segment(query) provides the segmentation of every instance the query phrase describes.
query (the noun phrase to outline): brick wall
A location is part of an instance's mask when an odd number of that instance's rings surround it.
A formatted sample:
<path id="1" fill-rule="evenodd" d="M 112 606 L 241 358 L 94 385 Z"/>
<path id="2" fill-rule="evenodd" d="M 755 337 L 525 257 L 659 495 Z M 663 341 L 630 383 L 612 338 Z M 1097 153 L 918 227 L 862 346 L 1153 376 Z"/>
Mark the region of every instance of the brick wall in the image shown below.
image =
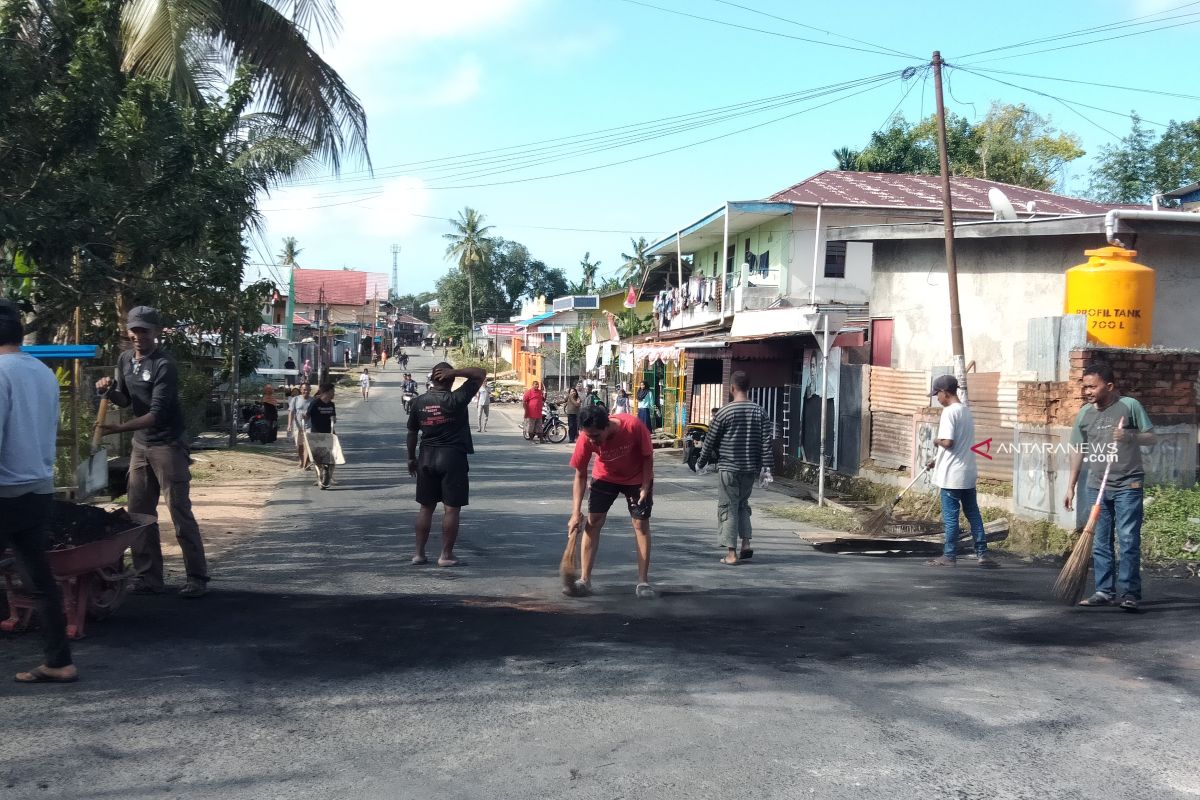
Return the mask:
<path id="1" fill-rule="evenodd" d="M 1071 351 L 1069 380 L 1065 382 L 1022 382 L 1018 389 L 1018 418 L 1021 423 L 1070 426 L 1084 402 L 1081 387 L 1084 368 L 1096 363 L 1107 363 L 1114 369 L 1117 390 L 1140 401 L 1155 425 L 1196 424 L 1200 410 L 1200 351 L 1139 350 L 1110 348 L 1091 348 Z"/>

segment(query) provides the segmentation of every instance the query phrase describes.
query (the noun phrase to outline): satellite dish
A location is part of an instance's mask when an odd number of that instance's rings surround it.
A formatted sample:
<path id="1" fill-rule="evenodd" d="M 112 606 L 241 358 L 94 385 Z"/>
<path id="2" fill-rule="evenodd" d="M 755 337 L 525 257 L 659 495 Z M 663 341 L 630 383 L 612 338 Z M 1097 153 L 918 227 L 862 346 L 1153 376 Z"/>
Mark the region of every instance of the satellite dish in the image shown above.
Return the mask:
<path id="1" fill-rule="evenodd" d="M 1016 220 L 1017 216 L 1016 212 L 1011 202 L 1004 192 L 996 188 L 989 188 L 988 193 L 989 203 L 994 213 L 994 220 Z"/>
<path id="2" fill-rule="evenodd" d="M 1031 214 L 1036 214 L 1037 209 L 1037 205 L 1035 200 L 1029 200 L 1025 205 L 1027 212 Z"/>

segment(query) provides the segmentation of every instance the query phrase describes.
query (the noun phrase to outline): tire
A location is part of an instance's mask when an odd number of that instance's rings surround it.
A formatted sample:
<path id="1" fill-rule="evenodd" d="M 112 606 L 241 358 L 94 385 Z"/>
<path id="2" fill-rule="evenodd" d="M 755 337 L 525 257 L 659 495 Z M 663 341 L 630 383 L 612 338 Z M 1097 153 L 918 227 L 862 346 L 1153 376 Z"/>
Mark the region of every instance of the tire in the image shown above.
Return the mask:
<path id="1" fill-rule="evenodd" d="M 567 426 L 560 421 L 556 421 L 545 431 L 545 435 L 553 444 L 562 443 L 567 438 Z"/>

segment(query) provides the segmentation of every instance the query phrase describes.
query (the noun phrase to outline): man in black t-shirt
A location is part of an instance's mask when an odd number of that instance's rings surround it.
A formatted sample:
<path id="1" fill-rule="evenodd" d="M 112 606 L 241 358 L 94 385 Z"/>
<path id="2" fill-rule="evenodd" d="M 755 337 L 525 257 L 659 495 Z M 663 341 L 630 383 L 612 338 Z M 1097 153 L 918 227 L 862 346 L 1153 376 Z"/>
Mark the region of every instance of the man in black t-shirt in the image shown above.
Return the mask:
<path id="1" fill-rule="evenodd" d="M 331 382 L 320 385 L 306 413 L 309 421 L 309 434 L 334 434 L 333 426 L 336 420 L 336 407 L 333 399 L 336 389 Z M 331 483 L 334 466 L 327 450 L 322 447 L 310 447 L 309 457 L 317 474 L 316 482 L 319 488 L 326 490 Z"/>
<path id="2" fill-rule="evenodd" d="M 95 385 L 115 406 L 131 408 L 135 418 L 122 423 L 99 426 L 107 433 L 134 432 L 128 474 L 127 511 L 157 518 L 160 493 L 164 495 L 184 560 L 187 576 L 179 595 L 194 599 L 206 594 L 209 577 L 203 541 L 190 502 L 190 457 L 178 387 L 178 371 L 174 360 L 159 347 L 162 324 L 158 310 L 141 305 L 128 312 L 126 330 L 133 347 L 119 355 L 115 378 L 104 377 Z M 133 587 L 136 593 L 157 594 L 164 592 L 164 568 L 159 528 L 156 523 L 131 546 L 134 570 L 139 574 Z"/>
<path id="3" fill-rule="evenodd" d="M 468 455 L 474 452 L 469 419 L 469 405 L 485 379 L 487 373 L 481 368 L 454 369 L 443 361 L 433 368 L 430 378 L 432 388 L 412 401 L 409 419 L 407 444 L 409 473 L 417 478 L 416 497 L 420 507 L 415 526 L 416 548 L 412 563 L 418 565 L 427 563 L 425 550 L 431 528 L 433 514 L 439 501 L 443 505 L 442 550 L 437 565 L 446 567 L 459 565 L 453 551 L 458 534 L 460 509 L 469 502 Z M 451 389 L 456 378 L 466 379 L 459 389 Z M 420 458 L 416 451 L 420 442 Z"/>

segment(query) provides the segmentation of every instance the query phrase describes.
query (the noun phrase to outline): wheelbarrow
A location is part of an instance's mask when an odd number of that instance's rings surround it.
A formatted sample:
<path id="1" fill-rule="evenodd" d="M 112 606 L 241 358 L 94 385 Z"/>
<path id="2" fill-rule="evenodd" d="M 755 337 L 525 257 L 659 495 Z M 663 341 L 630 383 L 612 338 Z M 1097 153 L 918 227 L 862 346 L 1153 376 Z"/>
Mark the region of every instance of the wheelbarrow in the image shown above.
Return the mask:
<path id="1" fill-rule="evenodd" d="M 136 573 L 122 568 L 123 554 L 130 545 L 158 520 L 152 516 L 130 513 L 130 518 L 137 524 L 110 537 L 74 547 L 47 551 L 49 565 L 61 591 L 67 623 L 66 629 L 69 639 L 81 639 L 85 634 L 86 618 L 102 619 L 112 614 L 122 603 L 127 593 L 129 581 Z M 38 602 L 24 590 L 13 569 L 6 569 L 4 574 L 10 617 L 0 622 L 0 630 L 11 632 L 26 629 Z"/>

